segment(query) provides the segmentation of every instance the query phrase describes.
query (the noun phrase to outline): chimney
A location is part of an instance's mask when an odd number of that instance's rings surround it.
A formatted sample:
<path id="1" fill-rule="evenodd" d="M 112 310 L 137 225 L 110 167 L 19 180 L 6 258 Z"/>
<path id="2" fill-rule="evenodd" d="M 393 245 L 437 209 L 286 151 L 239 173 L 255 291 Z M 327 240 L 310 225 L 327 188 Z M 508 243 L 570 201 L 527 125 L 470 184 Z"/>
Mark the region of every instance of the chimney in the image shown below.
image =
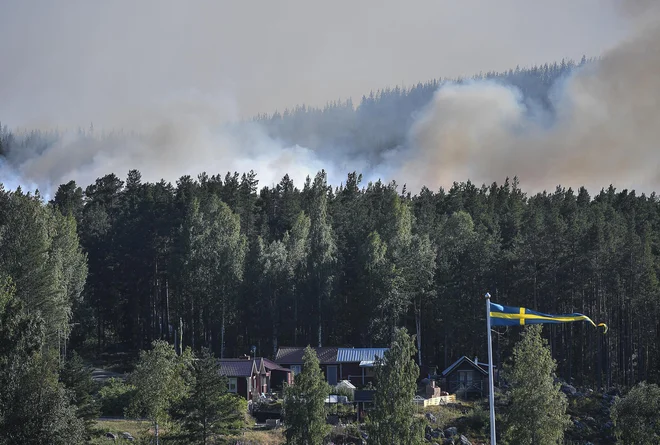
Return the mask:
<path id="1" fill-rule="evenodd" d="M 241 358 L 245 360 L 249 360 L 251 359 L 250 355 L 244 354 Z"/>

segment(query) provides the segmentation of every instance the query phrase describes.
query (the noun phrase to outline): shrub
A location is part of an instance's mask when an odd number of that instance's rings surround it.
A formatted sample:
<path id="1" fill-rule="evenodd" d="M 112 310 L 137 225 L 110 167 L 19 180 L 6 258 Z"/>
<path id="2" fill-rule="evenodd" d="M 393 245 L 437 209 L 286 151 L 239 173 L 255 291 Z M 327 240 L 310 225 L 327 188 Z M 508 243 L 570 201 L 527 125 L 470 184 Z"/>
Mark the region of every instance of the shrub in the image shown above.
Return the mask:
<path id="1" fill-rule="evenodd" d="M 485 428 L 489 426 L 489 412 L 484 409 L 480 404 L 475 404 L 473 409 L 467 416 L 467 426 L 472 430 L 476 432 L 483 432 Z"/>
<path id="2" fill-rule="evenodd" d="M 335 388 L 334 393 L 335 394 L 339 396 L 346 396 L 350 402 L 354 400 L 354 393 L 350 389 L 343 387 L 338 387 L 340 388 Z"/>
<path id="3" fill-rule="evenodd" d="M 129 385 L 118 379 L 111 378 L 99 391 L 101 406 L 101 415 L 109 417 L 123 417 L 125 410 L 129 405 L 136 389 L 131 385 Z"/>

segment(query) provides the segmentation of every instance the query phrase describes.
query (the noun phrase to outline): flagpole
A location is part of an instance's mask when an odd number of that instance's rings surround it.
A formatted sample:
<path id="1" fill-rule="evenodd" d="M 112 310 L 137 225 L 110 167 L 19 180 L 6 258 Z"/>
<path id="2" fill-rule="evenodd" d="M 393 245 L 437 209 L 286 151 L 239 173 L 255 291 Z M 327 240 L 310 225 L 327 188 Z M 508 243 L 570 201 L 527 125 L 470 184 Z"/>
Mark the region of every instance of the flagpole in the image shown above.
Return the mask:
<path id="1" fill-rule="evenodd" d="M 489 381 L 489 393 L 490 415 L 490 439 L 491 445 L 496 445 L 495 411 L 494 404 L 494 387 L 493 364 L 493 360 L 491 336 L 490 304 L 490 293 L 485 293 L 487 313 L 486 311 L 487 329 L 488 353 Z"/>

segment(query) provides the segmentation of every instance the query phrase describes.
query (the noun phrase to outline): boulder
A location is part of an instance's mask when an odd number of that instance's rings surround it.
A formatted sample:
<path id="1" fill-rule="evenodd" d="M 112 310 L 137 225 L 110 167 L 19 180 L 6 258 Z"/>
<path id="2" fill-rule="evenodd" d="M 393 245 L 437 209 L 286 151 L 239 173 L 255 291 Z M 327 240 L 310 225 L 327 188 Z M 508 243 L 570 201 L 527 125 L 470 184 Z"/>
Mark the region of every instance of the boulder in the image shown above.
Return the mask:
<path id="1" fill-rule="evenodd" d="M 444 432 L 445 436 L 449 438 L 453 437 L 457 435 L 458 435 L 458 431 L 456 427 L 449 427 L 444 430 Z"/>
<path id="2" fill-rule="evenodd" d="M 430 422 L 433 423 L 437 423 L 437 418 L 431 413 L 427 412 L 425 415 L 426 419 Z"/>
<path id="3" fill-rule="evenodd" d="M 463 435 L 461 435 L 459 439 L 459 441 L 460 445 L 472 445 L 470 441 Z"/>
<path id="4" fill-rule="evenodd" d="M 568 395 L 574 396 L 577 392 L 576 388 L 573 386 L 569 384 L 562 384 L 561 387 L 561 391 Z"/>

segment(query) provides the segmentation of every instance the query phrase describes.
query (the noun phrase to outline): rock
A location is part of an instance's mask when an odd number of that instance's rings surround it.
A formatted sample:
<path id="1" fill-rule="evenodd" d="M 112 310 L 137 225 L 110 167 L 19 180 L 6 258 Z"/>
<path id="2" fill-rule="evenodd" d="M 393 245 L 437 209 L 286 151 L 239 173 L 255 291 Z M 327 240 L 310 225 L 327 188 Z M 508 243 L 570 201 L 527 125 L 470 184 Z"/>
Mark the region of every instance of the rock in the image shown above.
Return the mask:
<path id="1" fill-rule="evenodd" d="M 116 436 L 115 434 L 111 432 L 107 432 L 105 436 L 106 438 L 110 438 L 114 440 L 118 439 L 117 438 L 117 434 Z"/>
<path id="2" fill-rule="evenodd" d="M 445 436 L 450 438 L 454 436 L 458 435 L 458 431 L 456 427 L 449 427 L 444 430 L 444 432 Z"/>
<path id="3" fill-rule="evenodd" d="M 575 395 L 577 391 L 575 387 L 569 384 L 562 384 L 561 389 L 561 391 L 568 395 Z"/>
<path id="4" fill-rule="evenodd" d="M 584 420 L 592 425 L 596 423 L 595 419 L 592 417 L 588 417 Z"/>
<path id="5" fill-rule="evenodd" d="M 578 420 L 574 420 L 573 422 L 576 428 L 580 430 L 585 428 L 585 425 L 581 422 Z"/>
<path id="6" fill-rule="evenodd" d="M 431 432 L 431 436 L 434 438 L 444 438 L 444 434 L 441 429 L 436 429 Z"/>
<path id="7" fill-rule="evenodd" d="M 470 441 L 463 435 L 461 435 L 459 441 L 460 445 L 472 445 Z"/>
<path id="8" fill-rule="evenodd" d="M 433 430 L 429 425 L 426 425 L 425 430 L 425 435 L 431 435 L 431 434 Z"/>
<path id="9" fill-rule="evenodd" d="M 452 439 L 448 438 L 443 441 L 443 445 L 453 445 L 453 443 L 454 443 Z"/>
<path id="10" fill-rule="evenodd" d="M 425 415 L 426 419 L 432 423 L 437 423 L 437 418 L 431 413 L 426 413 Z"/>

